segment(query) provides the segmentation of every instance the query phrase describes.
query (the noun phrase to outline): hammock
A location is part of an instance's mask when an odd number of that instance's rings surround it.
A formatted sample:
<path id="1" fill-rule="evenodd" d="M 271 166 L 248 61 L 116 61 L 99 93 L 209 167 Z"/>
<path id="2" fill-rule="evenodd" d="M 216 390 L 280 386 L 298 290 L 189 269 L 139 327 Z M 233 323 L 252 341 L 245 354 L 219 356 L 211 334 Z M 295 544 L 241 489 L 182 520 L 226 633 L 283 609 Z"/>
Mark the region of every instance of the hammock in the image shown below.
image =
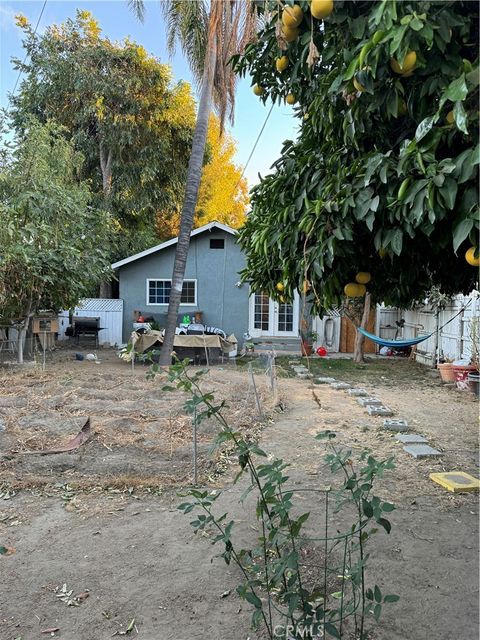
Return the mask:
<path id="1" fill-rule="evenodd" d="M 390 340 L 382 338 L 371 333 L 360 327 L 358 327 L 358 331 L 378 345 L 393 348 L 404 348 L 413 346 L 431 337 L 433 333 L 427 335 L 423 335 L 415 338 L 402 340 Z"/>
<path id="2" fill-rule="evenodd" d="M 434 335 L 435 331 L 428 334 L 409 339 L 401 340 L 388 340 L 375 335 L 367 331 L 361 327 L 358 327 L 357 330 L 366 337 L 368 338 L 378 345 L 393 348 L 406 348 L 418 344 Z M 443 328 L 451 322 L 467 308 L 471 301 L 471 298 L 464 307 L 462 307 L 458 313 L 436 330 L 440 333 Z"/>

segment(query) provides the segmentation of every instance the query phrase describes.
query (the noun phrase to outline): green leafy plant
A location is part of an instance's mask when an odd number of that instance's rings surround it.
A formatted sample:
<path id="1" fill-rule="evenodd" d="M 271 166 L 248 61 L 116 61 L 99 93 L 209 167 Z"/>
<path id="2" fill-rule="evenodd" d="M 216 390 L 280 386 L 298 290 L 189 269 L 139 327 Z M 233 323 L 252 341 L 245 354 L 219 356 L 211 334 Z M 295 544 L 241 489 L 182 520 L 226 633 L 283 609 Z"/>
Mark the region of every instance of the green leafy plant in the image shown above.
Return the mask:
<path id="1" fill-rule="evenodd" d="M 366 451 L 361 452 L 355 465 L 353 451 L 334 445 L 335 434 L 329 431 L 318 434 L 317 439 L 327 441 L 328 453 L 325 459 L 330 468 L 336 489 L 292 488 L 289 483 L 288 466 L 282 459 L 266 460 L 267 454 L 254 442 L 247 440 L 230 427 L 223 414 L 225 401 L 215 404 L 213 392 L 203 393 L 200 382 L 206 370 L 190 371 L 185 361 L 174 364 L 169 371 L 169 383 L 162 390 L 181 390 L 189 394 L 184 408 L 200 422 L 209 418 L 215 418 L 220 426 L 215 443 L 216 448 L 228 445 L 238 460 L 239 469 L 234 482 L 245 476 L 249 483 L 239 500 L 243 501 L 252 493 L 255 497 L 255 515 L 258 525 L 259 535 L 254 546 L 245 549 L 236 545 L 234 533 L 235 522 L 228 518 L 228 512 L 217 514 L 216 503 L 222 492 L 192 488 L 183 495 L 189 499 L 177 507 L 185 514 L 196 513 L 191 524 L 194 530 L 210 537 L 212 544 L 223 544 L 221 556 L 227 564 L 235 563 L 243 577 L 243 582 L 237 589 L 238 594 L 253 606 L 252 624 L 256 628 L 262 625 L 269 638 L 276 637 L 279 627 L 286 629 L 292 638 L 320 636 L 344 639 L 354 632 L 356 638 L 367 639 L 366 618 L 371 614 L 378 622 L 384 604 L 397 601 L 399 596 L 382 594 L 379 586 L 367 587 L 366 571 L 370 556 L 366 551 L 367 541 L 382 528 L 389 534 L 392 526 L 386 516 L 395 506 L 373 495 L 374 481 L 393 467 L 393 459 L 378 461 Z M 298 496 L 304 490 L 313 501 L 311 513 L 298 510 Z M 344 531 L 332 530 L 331 513 L 341 514 L 348 524 Z M 315 524 L 312 511 L 321 512 L 321 525 Z M 148 375 L 155 376 L 159 369 L 158 365 L 153 365 Z"/>
<path id="2" fill-rule="evenodd" d="M 284 282 L 283 298 L 292 300 L 295 291 L 304 292 L 315 314 L 342 304 L 345 285 L 364 269 L 373 275 L 367 287 L 373 299 L 406 309 L 424 298 L 433 283 L 446 294 L 467 293 L 476 285 L 477 273 L 464 259 L 466 249 L 478 245 L 478 109 L 479 59 L 478 4 L 464 1 L 452 2 L 334 1 L 332 12 L 323 21 L 313 18 L 307 0 L 283 3 L 301 8 L 304 13 L 296 37 L 286 43 L 279 33 L 283 4 L 268 0 L 255 2 L 265 21 L 256 41 L 232 60 L 238 73 L 263 89 L 259 100 L 283 103 L 288 93 L 295 96 L 294 114 L 300 126 L 297 140 L 286 140 L 273 169 L 252 189 L 252 210 L 238 237 L 248 260 L 243 276 L 254 289 L 280 299 L 274 283 Z M 399 69 L 408 55 L 416 59 L 407 74 Z M 288 58 L 288 65 L 280 72 L 275 64 L 280 55 Z"/>

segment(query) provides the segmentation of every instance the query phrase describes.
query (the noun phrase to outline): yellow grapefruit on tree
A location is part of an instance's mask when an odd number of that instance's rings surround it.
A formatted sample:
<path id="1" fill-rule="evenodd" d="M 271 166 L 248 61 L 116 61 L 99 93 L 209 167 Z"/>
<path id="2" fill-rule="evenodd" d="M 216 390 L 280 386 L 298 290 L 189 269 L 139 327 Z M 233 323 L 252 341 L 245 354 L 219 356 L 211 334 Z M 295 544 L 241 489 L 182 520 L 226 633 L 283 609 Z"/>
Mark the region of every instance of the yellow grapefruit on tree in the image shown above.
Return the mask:
<path id="1" fill-rule="evenodd" d="M 286 42 L 290 43 L 297 39 L 299 35 L 299 29 L 297 28 L 292 28 L 284 26 L 282 26 L 281 33 L 282 31 L 282 35 Z"/>
<path id="2" fill-rule="evenodd" d="M 454 113 L 453 110 L 451 111 L 449 111 L 446 116 L 446 122 L 449 124 L 453 124 L 455 121 Z"/>
<path id="3" fill-rule="evenodd" d="M 474 247 L 470 247 L 466 252 L 465 254 L 465 258 L 468 264 L 475 267 L 479 267 L 480 265 L 480 255 L 478 252 L 478 248 Z M 477 251 L 477 257 L 474 256 Z"/>
<path id="4" fill-rule="evenodd" d="M 353 80 L 353 84 L 356 90 L 360 92 L 364 92 L 365 91 L 365 87 L 358 81 L 356 77 L 354 77 Z"/>
<path id="5" fill-rule="evenodd" d="M 371 279 L 371 274 L 368 272 L 358 272 L 355 277 L 356 282 L 360 284 L 367 284 Z"/>
<path id="6" fill-rule="evenodd" d="M 303 19 L 303 12 L 299 5 L 294 5 L 285 7 L 282 14 L 282 22 L 284 26 L 290 28 L 294 28 L 299 26 Z"/>
<path id="7" fill-rule="evenodd" d="M 287 104 L 292 105 L 296 103 L 296 99 L 295 95 L 290 93 L 286 96 L 286 100 Z"/>
<path id="8" fill-rule="evenodd" d="M 256 96 L 260 96 L 264 93 L 264 89 L 260 86 L 259 85 L 255 85 L 253 88 L 253 92 Z"/>
<path id="9" fill-rule="evenodd" d="M 288 57 L 284 55 L 279 58 L 276 59 L 276 68 L 279 73 L 280 73 L 287 69 L 287 68 L 289 64 L 289 59 Z"/>
<path id="10" fill-rule="evenodd" d="M 278 282 L 276 285 L 276 287 L 277 291 L 282 292 L 284 291 L 284 286 L 282 282 Z"/>
<path id="11" fill-rule="evenodd" d="M 366 294 L 366 289 L 365 285 L 353 282 L 355 283 L 348 283 L 344 288 L 344 292 L 346 296 L 352 298 L 358 297 L 362 297 Z"/>
<path id="12" fill-rule="evenodd" d="M 411 74 L 416 66 L 417 56 L 416 52 L 411 50 L 407 52 L 407 53 L 401 65 L 399 63 L 394 57 L 390 61 L 390 65 L 393 71 L 398 74 L 406 76 Z"/>
<path id="13" fill-rule="evenodd" d="M 310 10 L 312 15 L 317 19 L 323 19 L 327 17 L 332 13 L 334 5 L 333 0 L 312 0 L 310 6 Z"/>

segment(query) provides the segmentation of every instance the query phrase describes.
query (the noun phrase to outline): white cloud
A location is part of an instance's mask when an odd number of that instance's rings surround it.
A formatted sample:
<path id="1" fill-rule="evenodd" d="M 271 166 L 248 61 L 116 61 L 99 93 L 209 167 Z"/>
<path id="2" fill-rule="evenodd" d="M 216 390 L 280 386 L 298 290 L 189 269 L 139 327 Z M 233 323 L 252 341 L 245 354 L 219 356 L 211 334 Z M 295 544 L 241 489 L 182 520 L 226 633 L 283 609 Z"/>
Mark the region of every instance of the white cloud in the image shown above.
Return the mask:
<path id="1" fill-rule="evenodd" d="M 11 32 L 13 29 L 17 34 L 20 39 L 21 37 L 21 33 L 20 29 L 16 26 L 15 21 L 15 17 L 18 12 L 14 11 L 14 9 L 8 5 L 0 2 L 0 30 L 2 31 Z"/>

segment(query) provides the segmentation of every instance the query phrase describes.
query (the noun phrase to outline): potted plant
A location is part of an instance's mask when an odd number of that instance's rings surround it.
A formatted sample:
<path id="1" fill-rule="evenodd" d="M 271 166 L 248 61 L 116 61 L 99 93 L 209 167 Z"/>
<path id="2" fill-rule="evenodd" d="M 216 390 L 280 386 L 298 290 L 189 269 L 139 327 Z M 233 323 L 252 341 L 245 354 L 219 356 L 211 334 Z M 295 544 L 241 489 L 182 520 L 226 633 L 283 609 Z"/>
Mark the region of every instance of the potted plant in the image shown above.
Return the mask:
<path id="1" fill-rule="evenodd" d="M 310 356 L 313 351 L 313 345 L 317 338 L 317 333 L 313 331 L 305 331 L 301 333 L 301 351 L 303 356 Z"/>

